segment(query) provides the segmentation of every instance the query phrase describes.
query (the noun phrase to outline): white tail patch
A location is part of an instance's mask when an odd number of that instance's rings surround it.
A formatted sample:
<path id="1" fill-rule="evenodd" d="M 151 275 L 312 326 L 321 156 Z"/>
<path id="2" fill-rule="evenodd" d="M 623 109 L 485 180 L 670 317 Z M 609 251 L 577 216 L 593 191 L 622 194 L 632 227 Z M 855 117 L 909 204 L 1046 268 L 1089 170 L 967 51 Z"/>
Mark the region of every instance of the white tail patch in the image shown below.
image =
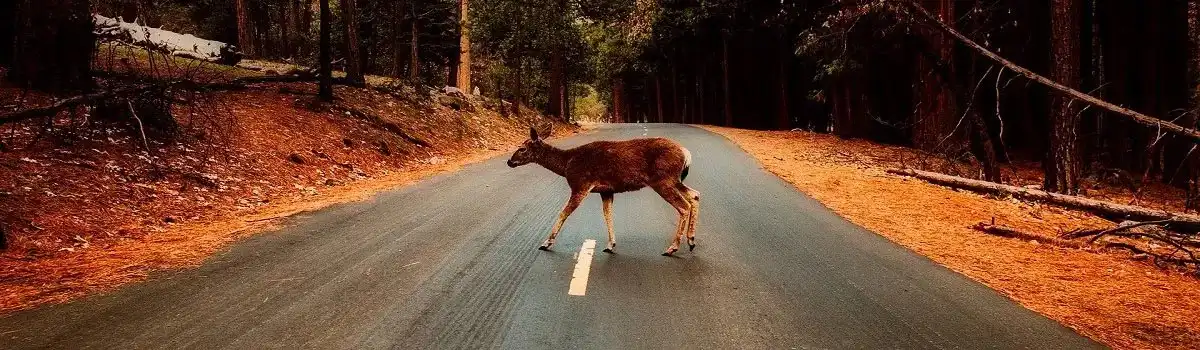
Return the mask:
<path id="1" fill-rule="evenodd" d="M 684 156 L 685 166 L 690 166 L 692 163 L 692 155 L 689 150 L 684 147 L 680 147 L 682 151 Z"/>

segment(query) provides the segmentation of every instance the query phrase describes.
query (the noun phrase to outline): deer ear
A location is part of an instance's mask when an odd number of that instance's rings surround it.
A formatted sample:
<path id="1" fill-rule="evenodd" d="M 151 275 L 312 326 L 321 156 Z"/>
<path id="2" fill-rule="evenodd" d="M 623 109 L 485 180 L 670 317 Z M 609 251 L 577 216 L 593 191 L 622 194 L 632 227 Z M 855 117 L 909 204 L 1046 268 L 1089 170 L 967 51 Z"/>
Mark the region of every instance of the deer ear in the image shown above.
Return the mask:
<path id="1" fill-rule="evenodd" d="M 544 137 L 549 137 L 551 134 L 553 126 L 553 123 L 550 123 L 546 124 L 541 134 Z"/>
<path id="2" fill-rule="evenodd" d="M 536 129 L 532 127 L 530 127 L 530 140 L 535 140 L 533 141 L 539 140 L 539 136 L 538 133 Z"/>

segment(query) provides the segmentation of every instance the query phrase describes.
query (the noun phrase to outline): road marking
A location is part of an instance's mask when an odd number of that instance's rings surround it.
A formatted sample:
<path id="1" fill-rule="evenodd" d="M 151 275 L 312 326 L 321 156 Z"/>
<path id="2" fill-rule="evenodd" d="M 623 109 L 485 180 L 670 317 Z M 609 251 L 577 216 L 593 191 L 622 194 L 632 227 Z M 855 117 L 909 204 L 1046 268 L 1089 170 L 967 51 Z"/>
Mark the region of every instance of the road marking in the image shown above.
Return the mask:
<path id="1" fill-rule="evenodd" d="M 596 241 L 592 239 L 587 239 L 583 244 L 579 253 L 568 292 L 569 295 L 580 296 L 585 295 L 587 286 L 588 278 L 590 271 L 590 267 L 596 245 Z"/>

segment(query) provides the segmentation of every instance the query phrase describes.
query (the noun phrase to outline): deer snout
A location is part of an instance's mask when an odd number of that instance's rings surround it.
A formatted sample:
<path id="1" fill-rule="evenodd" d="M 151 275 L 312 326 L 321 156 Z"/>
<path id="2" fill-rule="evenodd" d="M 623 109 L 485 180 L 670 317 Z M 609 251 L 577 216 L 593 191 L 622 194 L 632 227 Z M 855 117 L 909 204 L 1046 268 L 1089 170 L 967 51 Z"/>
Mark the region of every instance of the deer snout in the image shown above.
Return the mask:
<path id="1" fill-rule="evenodd" d="M 514 168 L 521 165 L 521 164 L 512 159 L 511 159 L 507 161 L 507 165 L 511 168 Z"/>

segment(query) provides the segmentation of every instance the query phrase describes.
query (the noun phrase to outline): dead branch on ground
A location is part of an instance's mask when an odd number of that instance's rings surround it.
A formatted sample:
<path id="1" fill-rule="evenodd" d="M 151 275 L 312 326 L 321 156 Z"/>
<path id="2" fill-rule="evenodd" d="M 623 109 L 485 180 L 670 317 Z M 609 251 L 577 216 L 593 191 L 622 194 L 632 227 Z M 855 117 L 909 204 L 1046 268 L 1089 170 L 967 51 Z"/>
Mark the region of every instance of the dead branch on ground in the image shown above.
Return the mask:
<path id="1" fill-rule="evenodd" d="M 971 228 L 988 234 L 1002 237 L 1036 241 L 1040 243 L 1045 243 L 1061 247 L 1081 249 L 1087 245 L 1079 242 L 1043 236 L 1018 230 L 1007 226 L 995 224 L 994 219 L 992 223 L 984 222 L 980 222 L 970 227 Z"/>
<path id="2" fill-rule="evenodd" d="M 1194 215 L 1173 213 L 1165 211 L 1086 198 L 1049 192 L 1035 189 L 1014 186 L 912 169 L 889 169 L 887 173 L 917 178 L 935 184 L 987 194 L 1008 195 L 1019 199 L 1041 201 L 1069 208 L 1087 211 L 1115 221 L 1131 220 L 1138 221 L 1148 221 L 1169 220 L 1176 228 L 1200 229 L 1200 216 Z"/>
<path id="3" fill-rule="evenodd" d="M 1198 257 L 1200 245 L 1196 231 L 1173 231 L 1180 223 L 1170 220 L 1158 220 L 1142 222 L 1129 221 L 1123 222 L 1112 228 L 1105 229 L 1083 230 L 1067 233 L 1061 236 L 1067 239 L 1075 239 L 1088 238 L 1088 244 L 1096 244 L 1101 238 L 1110 237 L 1125 239 L 1118 242 L 1104 242 L 1104 247 L 1127 250 L 1133 253 L 1152 257 L 1157 266 L 1165 263 L 1183 266 L 1200 267 L 1200 261 Z M 1144 243 L 1145 247 L 1135 245 L 1135 243 Z"/>
<path id="4" fill-rule="evenodd" d="M 1073 196 L 930 172 L 910 169 L 890 169 L 887 173 L 913 177 L 935 184 L 987 194 L 1008 195 L 1019 199 L 1040 201 L 1069 208 L 1083 210 L 1113 220 L 1124 220 L 1114 228 L 1071 231 L 1055 239 L 1048 238 L 993 224 L 979 223 L 971 228 L 994 235 L 1023 239 L 1035 239 L 1060 246 L 1078 248 L 1101 243 L 1103 247 L 1121 249 L 1152 257 L 1156 264 L 1168 263 L 1200 269 L 1200 216 L 1176 213 Z M 1124 241 L 1110 242 L 1100 242 L 1105 237 L 1120 238 Z M 1087 243 L 1071 241 L 1088 237 Z"/>

